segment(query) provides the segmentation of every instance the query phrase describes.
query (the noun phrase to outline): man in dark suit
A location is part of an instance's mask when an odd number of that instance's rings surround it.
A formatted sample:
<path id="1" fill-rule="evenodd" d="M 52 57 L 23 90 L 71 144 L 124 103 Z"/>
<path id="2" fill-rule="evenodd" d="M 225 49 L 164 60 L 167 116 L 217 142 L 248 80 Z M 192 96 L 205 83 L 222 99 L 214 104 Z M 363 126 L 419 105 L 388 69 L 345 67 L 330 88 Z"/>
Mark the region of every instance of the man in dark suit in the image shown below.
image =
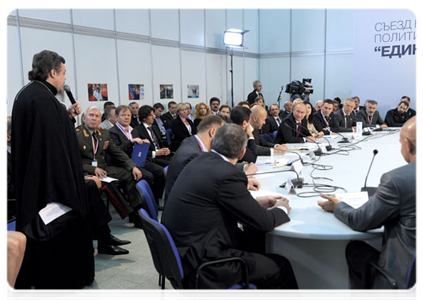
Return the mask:
<path id="1" fill-rule="evenodd" d="M 344 104 L 341 109 L 339 109 L 335 114 L 334 112 L 336 126 L 339 128 L 339 132 L 355 132 L 356 130 L 356 124 L 355 119 L 352 112 L 353 112 L 355 105 L 355 101 L 350 98 L 347 98 L 344 103 Z"/>
<path id="2" fill-rule="evenodd" d="M 282 120 L 288 116 L 292 111 L 293 105 L 292 101 L 289 100 L 284 103 L 284 111 L 281 111 L 279 114 L 279 116 L 281 119 Z"/>
<path id="3" fill-rule="evenodd" d="M 352 97 L 350 98 L 353 99 L 355 103 L 355 107 L 353 111 L 353 114 L 356 119 L 358 113 L 360 110 L 364 110 L 365 108 L 364 106 L 360 106 L 360 98 L 357 96 Z"/>
<path id="4" fill-rule="evenodd" d="M 364 273 L 370 262 L 374 262 L 392 274 L 398 284 L 398 288 L 407 289 L 407 279 L 411 264 L 416 254 L 416 117 L 412 117 L 402 128 L 400 133 L 401 153 L 408 164 L 383 174 L 376 192 L 368 201 L 359 208 L 355 209 L 334 197 L 322 194 L 322 197 L 330 201 L 319 201 L 319 205 L 326 211 L 334 212 L 336 217 L 356 231 L 366 231 L 384 226 L 384 234 L 382 242 L 382 247 L 380 252 L 363 241 L 353 241 L 347 246 L 346 255 L 349 268 L 351 287 L 359 289 L 363 288 L 363 281 Z M 383 288 L 380 276 L 376 275 L 373 282 L 372 288 Z"/>
<path id="5" fill-rule="evenodd" d="M 216 97 L 212 97 L 209 101 L 209 103 L 210 109 L 213 115 L 217 115 L 219 111 L 220 105 L 220 99 Z"/>
<path id="6" fill-rule="evenodd" d="M 379 112 L 377 110 L 378 103 L 374 100 L 367 100 L 365 105 L 365 109 L 359 111 L 356 117 L 356 122 L 362 122 L 363 126 L 363 128 L 368 127 L 376 127 L 376 125 L 378 125 L 382 128 L 388 128 L 388 127 L 380 116 Z"/>
<path id="7" fill-rule="evenodd" d="M 315 142 L 315 138 L 312 136 L 307 127 L 307 120 L 305 119 L 306 113 L 306 105 L 303 103 L 296 103 L 293 108 L 293 112 L 287 117 L 283 120 L 279 128 L 274 142 L 281 144 L 290 143 L 294 143 Z"/>
<path id="8" fill-rule="evenodd" d="M 322 131 L 325 135 L 329 135 L 333 132 L 338 132 L 339 130 L 337 123 L 336 123 L 333 111 L 333 101 L 329 99 L 325 99 L 323 102 L 323 106 L 322 106 L 321 110 L 314 113 L 313 123 L 317 131 L 320 132 Z"/>
<path id="9" fill-rule="evenodd" d="M 404 123 L 408 120 L 408 115 L 407 117 L 406 112 L 409 106 L 407 101 L 402 101 L 398 104 L 397 108 L 392 109 L 387 112 L 385 119 L 385 123 L 390 127 L 402 127 Z"/>
<path id="10" fill-rule="evenodd" d="M 401 99 L 401 101 L 407 101 L 409 106 L 408 107 L 408 108 L 405 113 L 405 114 L 407 118 L 407 120 L 411 118 L 416 115 L 416 111 L 410 107 L 411 100 L 410 99 L 408 96 L 403 96 Z"/>
<path id="11" fill-rule="evenodd" d="M 143 105 L 139 110 L 139 114 L 138 116 L 141 124 L 133 129 L 132 134 L 134 138 L 138 137 L 142 139 L 147 139 L 150 143 L 150 147 L 148 152 L 148 156 L 151 160 L 153 162 L 163 167 L 165 167 L 169 165 L 171 158 L 171 153 L 169 149 L 164 144 L 161 138 L 160 132 L 156 125 L 154 125 L 155 120 L 154 109 L 148 105 Z"/>
<path id="12" fill-rule="evenodd" d="M 267 113 L 265 109 L 261 106 L 257 105 L 251 109 L 250 124 L 256 145 L 257 155 L 270 156 L 271 151 L 269 150 L 273 147 L 276 152 L 279 152 L 287 149 L 286 145 L 280 145 L 266 141 L 260 134 L 260 130 L 264 124 L 266 119 Z"/>
<path id="13" fill-rule="evenodd" d="M 243 106 L 237 106 L 232 109 L 230 116 L 232 122 L 237 125 L 241 127 L 246 133 L 248 137 L 248 143 L 247 141 L 246 151 L 244 155 L 239 161 L 245 161 L 249 163 L 255 163 L 257 159 L 257 152 L 256 145 L 253 133 L 251 128 L 250 123 L 251 110 Z"/>
<path id="14" fill-rule="evenodd" d="M 256 98 L 258 97 L 262 97 L 264 100 L 262 93 L 261 94 L 262 87 L 262 83 L 258 80 L 257 80 L 253 82 L 253 86 L 254 90 L 248 95 L 247 100 L 247 101 L 250 105 L 250 106 L 254 103 Z"/>
<path id="15" fill-rule="evenodd" d="M 168 112 L 167 112 L 161 116 L 161 118 L 163 122 L 164 127 L 167 129 L 171 128 L 173 120 L 177 117 L 176 111 L 177 103 L 174 101 L 170 101 L 168 104 Z"/>
<path id="16" fill-rule="evenodd" d="M 134 102 L 129 103 L 129 105 L 128 105 L 130 109 L 132 114 L 130 126 L 133 128 L 134 128 L 140 124 L 138 118 L 138 113 L 139 107 L 138 103 L 134 101 Z"/>
<path id="17" fill-rule="evenodd" d="M 280 111 L 278 105 L 273 103 L 270 107 L 268 116 L 265 123 L 262 128 L 262 132 L 265 134 L 269 134 L 273 139 L 273 132 L 278 130 L 279 127 L 282 121 L 282 120 L 279 116 Z"/>
<path id="18" fill-rule="evenodd" d="M 250 282 L 255 284 L 259 288 L 273 289 L 278 288 L 296 289 L 297 285 L 291 265 L 287 259 L 275 254 L 265 254 L 249 252 L 249 245 L 244 243 L 245 233 L 239 229 L 238 223 L 262 233 L 270 231 L 275 227 L 289 221 L 288 215 L 290 208 L 287 199 L 280 196 L 267 196 L 254 199 L 247 189 L 247 178 L 245 174 L 234 166 L 238 158 L 243 156 L 248 138 L 244 131 L 237 124 L 226 124 L 218 128 L 212 143 L 212 151 L 201 155 L 184 168 L 175 183 L 169 196 L 162 219 L 163 224 L 167 227 L 174 240 L 181 259 L 184 275 L 183 284 L 187 289 L 195 286 L 195 271 L 199 264 L 212 260 L 228 257 L 241 257 L 247 262 Z M 232 263 L 225 263 L 218 266 L 207 268 L 201 277 L 199 284 L 200 288 L 228 288 L 242 280 L 241 265 Z"/>

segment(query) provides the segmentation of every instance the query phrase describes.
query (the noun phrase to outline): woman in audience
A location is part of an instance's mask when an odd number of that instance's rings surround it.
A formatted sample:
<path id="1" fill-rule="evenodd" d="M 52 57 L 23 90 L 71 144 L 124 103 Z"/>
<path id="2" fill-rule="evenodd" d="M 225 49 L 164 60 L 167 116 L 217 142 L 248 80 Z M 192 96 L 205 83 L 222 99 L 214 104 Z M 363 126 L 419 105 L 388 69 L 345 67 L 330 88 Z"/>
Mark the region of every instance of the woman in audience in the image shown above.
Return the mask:
<path id="1" fill-rule="evenodd" d="M 204 102 L 200 102 L 200 103 L 196 105 L 196 109 L 194 117 L 195 118 L 194 123 L 195 126 L 197 127 L 201 120 L 205 117 L 212 114 L 209 106 L 205 103 Z"/>
<path id="2" fill-rule="evenodd" d="M 229 117 L 230 115 L 231 110 L 229 106 L 229 105 L 224 104 L 220 106 L 218 114 L 220 115 Z"/>
<path id="3" fill-rule="evenodd" d="M 182 142 L 185 138 L 190 136 L 196 134 L 196 127 L 192 121 L 187 118 L 188 112 L 188 105 L 184 103 L 179 103 L 176 110 L 177 117 L 175 119 L 172 123 L 171 130 L 172 128 L 172 142 L 170 146 L 171 151 L 176 152 Z"/>
<path id="4" fill-rule="evenodd" d="M 304 101 L 305 106 L 306 104 L 307 112 L 306 117 L 307 123 L 307 127 L 309 131 L 312 135 L 314 137 L 320 138 L 323 137 L 324 133 L 322 132 L 318 132 L 316 129 L 313 124 L 313 114 L 315 113 L 315 109 L 314 108 L 309 101 Z"/>

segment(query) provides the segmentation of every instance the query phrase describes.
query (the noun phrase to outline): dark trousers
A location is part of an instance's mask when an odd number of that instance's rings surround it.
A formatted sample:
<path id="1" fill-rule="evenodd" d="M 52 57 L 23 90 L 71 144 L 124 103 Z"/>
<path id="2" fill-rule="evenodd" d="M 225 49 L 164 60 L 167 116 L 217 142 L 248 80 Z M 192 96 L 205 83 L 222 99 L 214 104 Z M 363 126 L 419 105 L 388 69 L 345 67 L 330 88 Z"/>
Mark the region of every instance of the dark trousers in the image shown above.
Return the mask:
<path id="1" fill-rule="evenodd" d="M 352 241 L 347 245 L 346 250 L 346 259 L 348 264 L 351 289 L 364 289 L 364 277 L 369 267 L 369 262 L 377 262 L 380 252 L 375 249 L 367 243 L 360 241 Z"/>
<path id="2" fill-rule="evenodd" d="M 148 160 L 145 163 L 144 167 L 140 169 L 143 174 L 143 175 L 142 179 L 146 179 L 150 186 L 157 203 L 160 198 L 162 198 L 165 186 L 165 177 L 164 168 L 161 166 L 155 163 Z M 144 176 L 144 172 L 147 172 L 145 173 L 146 177 Z"/>
<path id="3" fill-rule="evenodd" d="M 135 210 L 138 210 L 141 206 L 141 198 L 136 188 L 136 182 L 131 171 L 129 171 L 123 168 L 112 166 L 114 167 L 110 167 L 106 166 L 105 170 L 110 177 L 115 178 L 119 180 L 119 185 L 122 189 L 127 197 L 129 205 Z M 143 179 L 145 175 L 146 176 L 143 171 Z"/>
<path id="4" fill-rule="evenodd" d="M 108 225 L 112 218 L 105 204 L 102 199 L 98 188 L 96 184 L 93 180 L 86 180 L 85 188 L 88 201 L 89 201 L 90 209 L 92 217 L 93 231 L 93 239 L 96 240 L 103 239 L 107 238 L 110 234 L 110 229 Z"/>

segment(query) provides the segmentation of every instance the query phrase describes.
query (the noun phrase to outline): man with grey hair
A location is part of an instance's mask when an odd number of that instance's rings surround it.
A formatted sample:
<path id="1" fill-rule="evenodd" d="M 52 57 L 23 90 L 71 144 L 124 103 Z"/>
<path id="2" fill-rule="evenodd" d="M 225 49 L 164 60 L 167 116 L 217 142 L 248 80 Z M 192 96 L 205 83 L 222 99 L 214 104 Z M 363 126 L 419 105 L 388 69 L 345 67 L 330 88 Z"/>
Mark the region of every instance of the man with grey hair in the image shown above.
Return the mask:
<path id="1" fill-rule="evenodd" d="M 117 120 L 117 117 L 115 113 L 116 109 L 117 108 L 113 106 L 109 106 L 104 110 L 104 114 L 105 120 L 101 123 L 100 123 L 99 127 L 103 128 L 108 130 L 114 126 Z"/>
<path id="2" fill-rule="evenodd" d="M 254 90 L 249 94 L 247 100 L 250 105 L 250 106 L 254 103 L 256 98 L 258 97 L 262 97 L 264 101 L 264 98 L 262 92 L 261 94 L 262 87 L 262 83 L 258 80 L 257 80 L 253 82 L 253 86 Z"/>
<path id="3" fill-rule="evenodd" d="M 362 122 L 363 124 L 363 128 L 366 127 L 375 127 L 388 128 L 388 127 L 381 117 L 378 111 L 377 110 L 378 102 L 374 100 L 366 100 L 365 107 L 365 109 L 358 112 L 356 118 L 356 122 Z"/>
<path id="4" fill-rule="evenodd" d="M 247 175 L 233 165 L 244 155 L 248 137 L 242 128 L 235 124 L 225 124 L 217 129 L 212 142 L 212 151 L 200 155 L 186 166 L 178 177 L 168 198 L 161 222 L 167 227 L 173 238 L 180 256 L 185 276 L 182 283 L 185 288 L 194 288 L 196 279 L 195 271 L 200 264 L 207 261 L 232 257 L 242 257 L 248 266 L 250 282 L 255 284 L 258 288 L 271 289 L 279 288 L 296 289 L 297 285 L 294 273 L 288 259 L 275 254 L 253 253 L 250 248 L 256 243 L 246 232 L 250 229 L 256 232 L 265 233 L 290 220 L 288 216 L 290 209 L 288 200 L 280 196 L 265 196 L 254 199 L 247 189 Z M 199 288 L 220 289 L 226 289 L 242 281 L 241 265 L 233 262 L 228 262 L 215 267 L 207 268 L 199 279 Z"/>

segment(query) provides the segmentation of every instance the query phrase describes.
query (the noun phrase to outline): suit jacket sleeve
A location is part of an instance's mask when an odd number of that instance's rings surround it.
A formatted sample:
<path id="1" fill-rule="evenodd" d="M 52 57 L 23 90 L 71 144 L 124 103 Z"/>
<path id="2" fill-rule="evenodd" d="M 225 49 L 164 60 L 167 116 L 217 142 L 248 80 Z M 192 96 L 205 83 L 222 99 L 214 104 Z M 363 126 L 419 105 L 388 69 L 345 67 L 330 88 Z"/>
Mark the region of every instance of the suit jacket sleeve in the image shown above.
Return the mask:
<path id="1" fill-rule="evenodd" d="M 249 163 L 253 162 L 254 163 L 256 162 L 257 158 L 257 152 L 255 142 L 253 139 L 249 139 L 247 145 L 245 154 L 240 161 L 245 161 Z"/>
<path id="2" fill-rule="evenodd" d="M 357 209 L 355 209 L 343 202 L 339 203 L 336 207 L 334 211 L 335 216 L 354 230 L 359 231 L 364 231 L 381 227 L 387 222 L 397 217 L 398 215 L 401 196 L 399 194 L 399 190 L 394 180 L 393 182 L 390 173 L 385 173 L 382 177 L 377 191 L 367 202 Z"/>
<path id="3" fill-rule="evenodd" d="M 126 153 L 122 151 L 122 149 L 118 146 L 110 139 L 109 140 L 109 144 L 106 150 L 106 153 L 111 156 L 112 156 L 114 160 L 122 164 L 127 171 L 132 171 L 132 169 L 137 166 L 136 165 Z"/>
<path id="4" fill-rule="evenodd" d="M 361 110 L 357 113 L 356 120 L 356 122 L 362 122 L 362 126 L 363 128 L 367 127 L 371 127 L 373 125 L 369 124 L 369 123 L 366 117 L 367 117 L 365 111 Z"/>
<path id="5" fill-rule="evenodd" d="M 313 123 L 315 127 L 318 132 L 323 131 L 323 128 L 327 126 L 324 126 L 322 122 L 323 122 L 320 112 L 316 112 L 314 115 Z"/>
<path id="6" fill-rule="evenodd" d="M 289 119 L 285 119 L 281 124 L 281 125 L 277 134 L 281 136 L 275 140 L 278 143 L 304 143 L 304 140 L 302 135 L 301 135 L 297 138 L 294 132 L 294 128 L 295 124 L 291 124 L 291 123 Z M 301 131 L 303 130 L 302 128 Z"/>
<path id="7" fill-rule="evenodd" d="M 345 126 L 345 122 L 344 117 L 342 110 L 339 110 L 335 115 L 335 120 L 337 127 L 338 125 L 339 132 L 351 132 L 353 131 L 352 128 L 349 128 Z M 352 122 L 351 118 L 350 120 L 349 118 L 349 122 Z"/>
<path id="8" fill-rule="evenodd" d="M 381 117 L 379 111 L 377 114 L 377 119 L 376 124 L 381 125 L 385 124 L 385 123 Z"/>
<path id="9" fill-rule="evenodd" d="M 114 126 L 109 131 L 110 135 L 110 139 L 112 140 L 115 145 L 119 146 L 121 150 L 125 152 L 127 154 L 132 152 L 133 148 L 133 143 L 128 139 L 125 140 L 121 139 L 121 138 L 118 132 L 117 133 L 118 128 Z"/>

